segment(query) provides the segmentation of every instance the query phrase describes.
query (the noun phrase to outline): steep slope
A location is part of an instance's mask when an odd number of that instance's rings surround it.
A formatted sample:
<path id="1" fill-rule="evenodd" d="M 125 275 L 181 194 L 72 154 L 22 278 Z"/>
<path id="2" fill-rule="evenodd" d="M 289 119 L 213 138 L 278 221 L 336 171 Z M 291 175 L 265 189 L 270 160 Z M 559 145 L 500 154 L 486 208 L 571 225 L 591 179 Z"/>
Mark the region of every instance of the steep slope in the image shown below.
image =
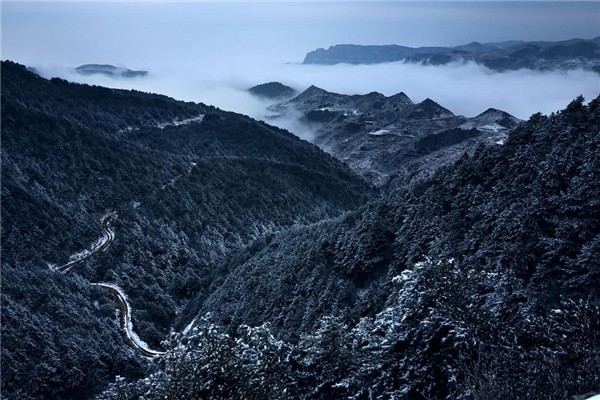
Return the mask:
<path id="1" fill-rule="evenodd" d="M 230 260 L 233 271 L 225 282 L 205 303 L 197 320 L 198 329 L 202 330 L 201 316 L 210 311 L 214 322 L 235 328 L 242 323 L 257 327 L 267 321 L 275 334 L 298 343 L 300 370 L 288 383 L 298 389 L 303 377 L 313 376 L 312 388 L 322 388 L 306 398 L 387 398 L 404 396 L 411 398 L 562 399 L 600 389 L 597 373 L 600 358 L 597 331 L 600 327 L 598 254 L 600 247 L 600 96 L 585 107 L 579 98 L 560 113 L 547 117 L 538 114 L 509 134 L 505 146 L 478 149 L 475 154 L 437 172 L 433 178 L 407 191 L 397 192 L 339 220 L 296 229 L 265 239 Z M 336 340 L 327 360 L 334 364 L 324 369 L 310 359 L 323 360 L 323 340 Z M 294 368 L 279 362 L 273 368 Z M 323 317 L 334 316 L 334 322 Z"/>
<path id="2" fill-rule="evenodd" d="M 158 347 L 187 299 L 205 296 L 212 281 L 224 271 L 217 267 L 230 251 L 240 248 L 267 233 L 336 216 L 358 206 L 373 196 L 375 191 L 334 158 L 289 133 L 245 117 L 201 104 L 179 102 L 163 96 L 74 84 L 58 79 L 44 80 L 15 63 L 2 62 L 2 341 L 3 378 L 2 394 L 14 398 L 80 398 L 88 395 L 111 376 L 135 373 L 136 353 L 126 347 L 114 314 L 114 301 L 102 288 L 90 287 L 88 282 L 117 283 L 126 293 L 132 308 L 137 333 L 152 346 Z M 48 267 L 65 264 L 72 255 L 91 248 L 98 239 L 100 217 L 114 211 L 119 215 L 111 224 L 116 236 L 108 249 L 74 266 L 66 276 Z"/>
<path id="3" fill-rule="evenodd" d="M 424 399 L 548 400 L 583 399 L 600 391 L 600 337 L 599 279 L 600 209 L 600 96 L 585 106 L 579 97 L 563 111 L 548 117 L 536 114 L 509 134 L 505 147 L 481 148 L 408 191 L 399 191 L 335 221 L 329 221 L 267 237 L 231 258 L 232 272 L 180 337 L 172 336 L 164 364 L 155 364 L 151 377 L 133 382 L 118 381 L 103 394 L 102 399 L 167 398 L 387 399 L 391 398 Z"/>
<path id="4" fill-rule="evenodd" d="M 276 113 L 273 118 L 289 118 L 300 114 L 304 123 L 309 125 L 315 133 L 314 143 L 344 161 L 358 173 L 374 184 L 387 190 L 409 186 L 432 175 L 437 169 L 455 161 L 465 152 L 471 152 L 480 144 L 502 144 L 507 132 L 518 124 L 520 120 L 502 111 L 490 109 L 473 118 L 458 116 L 429 98 L 415 105 L 404 92 L 388 97 L 376 92 L 363 95 L 341 95 L 312 86 L 305 91 L 289 101 L 272 106 L 271 110 Z"/>
<path id="5" fill-rule="evenodd" d="M 483 44 L 475 42 L 464 45 L 452 47 L 424 47 L 414 48 L 396 45 L 374 45 L 366 46 L 346 44 L 332 46 L 327 49 L 321 48 L 310 52 L 305 56 L 304 64 L 326 64 L 330 65 L 339 63 L 360 64 L 371 64 L 401 61 L 426 65 L 442 65 L 454 62 L 474 61 L 496 71 L 515 70 L 519 69 L 544 70 L 560 69 L 567 70 L 580 68 L 600 72 L 600 45 L 597 38 L 588 40 L 577 39 L 555 42 L 527 42 L 517 41 L 497 43 L 487 43 Z"/>

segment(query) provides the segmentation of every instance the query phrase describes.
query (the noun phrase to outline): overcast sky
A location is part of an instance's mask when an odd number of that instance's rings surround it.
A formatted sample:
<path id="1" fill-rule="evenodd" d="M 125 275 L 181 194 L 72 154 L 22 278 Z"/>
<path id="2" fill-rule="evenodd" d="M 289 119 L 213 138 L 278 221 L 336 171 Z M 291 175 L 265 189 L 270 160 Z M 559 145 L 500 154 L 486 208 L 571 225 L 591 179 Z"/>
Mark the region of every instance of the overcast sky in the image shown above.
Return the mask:
<path id="1" fill-rule="evenodd" d="M 91 3 L 96 2 L 135 2 L 139 3 L 156 2 L 175 3 L 173 2 L 190 3 L 208 3 L 212 2 L 247 3 L 256 3 L 256 0 L 178 0 L 174 1 L 164 0 L 11 0 L 7 2 L 71 2 L 76 3 L 83 2 L 87 2 Z M 269 3 L 312 3 L 323 3 L 323 0 L 260 0 L 260 2 Z M 527 0 L 534 2 L 598 2 L 598 0 Z M 522 2 L 522 0 L 462 0 L 459 2 Z M 326 2 L 361 2 L 372 3 L 372 0 L 326 0 Z M 402 0 L 402 2 L 424 2 L 429 0 Z M 457 2 L 453 0 L 432 0 L 429 2 Z M 397 0 L 377 0 L 377 2 L 400 2 Z"/>

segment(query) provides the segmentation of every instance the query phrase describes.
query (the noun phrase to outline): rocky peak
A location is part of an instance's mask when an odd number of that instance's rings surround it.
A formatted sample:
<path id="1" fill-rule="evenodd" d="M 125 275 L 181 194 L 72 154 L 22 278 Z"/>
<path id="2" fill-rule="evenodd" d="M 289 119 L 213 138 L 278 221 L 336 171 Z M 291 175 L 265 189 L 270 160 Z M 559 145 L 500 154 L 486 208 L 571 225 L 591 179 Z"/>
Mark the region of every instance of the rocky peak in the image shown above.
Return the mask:
<path id="1" fill-rule="evenodd" d="M 428 98 L 421 102 L 417 104 L 414 110 L 409 114 L 409 118 L 416 119 L 427 119 L 442 118 L 451 117 L 455 115 L 449 110 L 443 107 L 434 101 Z"/>
<path id="2" fill-rule="evenodd" d="M 413 104 L 412 100 L 403 92 L 401 92 L 389 97 L 389 101 L 390 100 L 397 103 L 408 104 Z"/>

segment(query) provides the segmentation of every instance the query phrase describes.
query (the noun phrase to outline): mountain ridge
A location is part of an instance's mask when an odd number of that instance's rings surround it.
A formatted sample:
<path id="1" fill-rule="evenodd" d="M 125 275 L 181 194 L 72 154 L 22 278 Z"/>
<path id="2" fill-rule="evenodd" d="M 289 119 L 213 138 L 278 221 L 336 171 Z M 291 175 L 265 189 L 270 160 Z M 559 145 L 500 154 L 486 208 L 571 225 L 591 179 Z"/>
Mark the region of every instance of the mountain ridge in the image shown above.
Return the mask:
<path id="1" fill-rule="evenodd" d="M 263 98 L 273 100 L 283 100 L 288 99 L 292 97 L 296 94 L 296 90 L 279 82 L 267 82 L 269 83 L 260 84 L 252 87 L 247 90 L 256 97 Z"/>
<path id="2" fill-rule="evenodd" d="M 271 106 L 269 110 L 275 114 L 268 117 L 274 119 L 295 117 L 299 114 L 300 120 L 314 132 L 313 143 L 344 161 L 356 172 L 373 184 L 387 191 L 413 184 L 430 176 L 435 170 L 456 160 L 465 152 L 472 152 L 479 144 L 498 145 L 502 143 L 508 131 L 516 127 L 520 120 L 503 111 L 489 109 L 472 118 L 456 115 L 430 98 L 415 104 L 403 91 L 389 97 L 375 91 L 362 95 L 337 94 L 312 85 L 294 98 Z"/>
<path id="3" fill-rule="evenodd" d="M 303 64 L 322 64 L 331 65 L 340 63 L 355 64 L 373 64 L 389 62 L 400 62 L 425 65 L 443 65 L 453 62 L 462 62 L 473 61 L 486 67 L 499 72 L 519 69 L 544 70 L 567 70 L 580 68 L 600 73 L 600 36 L 592 39 L 577 39 L 555 42 L 531 41 L 533 42 L 513 41 L 481 44 L 476 42 L 452 47 L 412 47 L 397 45 L 363 45 L 345 44 L 333 45 L 327 49 L 321 48 L 307 53 L 304 59 Z"/>
<path id="4" fill-rule="evenodd" d="M 102 75 L 114 78 L 120 77 L 121 78 L 128 78 L 143 77 L 148 75 L 148 71 L 142 70 L 132 70 L 128 68 L 120 67 L 115 66 L 110 64 L 85 64 L 75 68 L 76 72 L 83 75 Z"/>

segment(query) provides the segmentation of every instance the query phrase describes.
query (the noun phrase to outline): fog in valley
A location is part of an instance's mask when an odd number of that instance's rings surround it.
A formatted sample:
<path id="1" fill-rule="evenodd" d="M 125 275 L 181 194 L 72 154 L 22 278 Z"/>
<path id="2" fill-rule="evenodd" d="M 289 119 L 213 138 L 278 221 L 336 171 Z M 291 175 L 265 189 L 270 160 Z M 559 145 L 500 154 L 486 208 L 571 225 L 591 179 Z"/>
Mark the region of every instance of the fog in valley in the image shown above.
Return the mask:
<path id="1" fill-rule="evenodd" d="M 398 44 L 412 46 L 452 46 L 474 41 L 483 42 L 513 40 L 562 40 L 576 37 L 591 38 L 600 34 L 596 20 L 599 3 L 455 3 L 441 4 L 427 3 L 274 3 L 223 5 L 212 3 L 165 4 L 157 3 L 8 3 L 3 4 L 3 36 L 2 57 L 34 67 L 44 77 L 61 77 L 71 81 L 166 94 L 178 99 L 202 102 L 264 120 L 269 103 L 255 98 L 246 92 L 249 87 L 265 82 L 278 81 L 301 91 L 312 85 L 338 93 L 361 94 L 377 91 L 389 96 L 403 90 L 415 103 L 429 97 L 457 114 L 473 117 L 490 107 L 499 108 L 523 119 L 538 111 L 548 113 L 556 111 L 580 93 L 590 100 L 600 92 L 599 75 L 581 70 L 541 72 L 522 70 L 499 73 L 473 63 L 431 66 L 397 63 L 370 65 L 302 65 L 304 54 L 315 49 L 341 43 L 366 44 Z M 150 71 L 147 77 L 117 79 L 101 76 L 84 76 L 73 71 L 76 66 L 88 63 L 102 63 Z M 310 138 L 310 132 L 294 121 L 275 121 L 303 137 Z M 522 16 L 538 15 L 533 21 Z"/>

